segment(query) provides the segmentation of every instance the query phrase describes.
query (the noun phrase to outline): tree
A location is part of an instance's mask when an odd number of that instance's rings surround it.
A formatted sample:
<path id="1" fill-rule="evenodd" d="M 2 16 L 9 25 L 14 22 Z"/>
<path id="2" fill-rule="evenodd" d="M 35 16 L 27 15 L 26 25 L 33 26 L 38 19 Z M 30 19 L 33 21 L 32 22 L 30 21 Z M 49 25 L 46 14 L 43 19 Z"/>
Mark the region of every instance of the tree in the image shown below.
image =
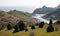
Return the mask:
<path id="1" fill-rule="evenodd" d="M 25 30 L 25 23 L 24 25 L 23 21 L 19 21 L 15 26 L 14 29 L 13 33 L 14 33 Z"/>
<path id="2" fill-rule="evenodd" d="M 49 25 L 52 25 L 53 23 L 51 19 L 50 20 Z"/>
<path id="3" fill-rule="evenodd" d="M 32 24 L 31 29 L 35 29 L 35 26 L 33 25 Z"/>
<path id="4" fill-rule="evenodd" d="M 23 21 L 21 21 L 18 23 L 20 31 L 23 31 L 25 28 L 25 23 L 24 25 Z"/>
<path id="5" fill-rule="evenodd" d="M 53 32 L 54 31 L 54 27 L 52 25 L 52 20 L 50 20 L 49 26 L 48 26 L 46 31 L 49 32 Z"/>
<path id="6" fill-rule="evenodd" d="M 51 24 L 49 27 L 48 25 L 47 32 L 53 32 L 54 30 L 53 26 Z"/>
<path id="7" fill-rule="evenodd" d="M 19 32 L 19 27 L 20 26 L 16 25 L 15 24 L 13 33 Z"/>
<path id="8" fill-rule="evenodd" d="M 44 22 L 40 22 L 42 23 L 39 23 L 39 28 L 43 28 L 44 24 Z"/>
<path id="9" fill-rule="evenodd" d="M 9 30 L 13 29 L 12 28 L 12 27 L 9 23 L 7 26 L 8 31 Z"/>

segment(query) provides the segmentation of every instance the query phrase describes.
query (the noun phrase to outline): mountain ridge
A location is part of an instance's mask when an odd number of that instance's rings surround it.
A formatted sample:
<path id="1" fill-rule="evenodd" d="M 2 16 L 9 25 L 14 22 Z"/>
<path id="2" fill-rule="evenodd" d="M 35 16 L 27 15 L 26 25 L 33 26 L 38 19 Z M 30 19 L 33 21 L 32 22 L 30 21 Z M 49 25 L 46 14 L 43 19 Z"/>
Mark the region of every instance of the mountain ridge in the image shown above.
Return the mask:
<path id="1" fill-rule="evenodd" d="M 45 19 L 51 19 L 56 20 L 60 20 L 60 8 L 57 9 L 53 12 L 45 15 L 45 16 L 42 17 Z"/>
<path id="2" fill-rule="evenodd" d="M 9 12 L 1 11 L 0 12 L 0 25 L 4 25 L 7 26 L 7 24 L 15 25 L 16 24 L 21 20 L 27 23 L 30 18 L 31 14 L 27 14 L 22 12 L 24 11 L 13 10 Z"/>
<path id="3" fill-rule="evenodd" d="M 33 14 L 47 14 L 52 12 L 59 8 L 60 8 L 60 3 L 58 6 L 53 8 L 51 7 L 44 6 L 41 8 L 36 8 L 33 12 Z"/>

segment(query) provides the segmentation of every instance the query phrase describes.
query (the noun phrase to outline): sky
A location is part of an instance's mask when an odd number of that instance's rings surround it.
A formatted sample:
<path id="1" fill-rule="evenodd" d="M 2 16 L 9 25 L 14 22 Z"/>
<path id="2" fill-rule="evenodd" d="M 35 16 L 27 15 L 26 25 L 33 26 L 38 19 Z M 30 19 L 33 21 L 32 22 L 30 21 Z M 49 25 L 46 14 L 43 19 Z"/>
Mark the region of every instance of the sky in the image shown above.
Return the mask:
<path id="1" fill-rule="evenodd" d="M 60 0 L 0 0 L 0 7 L 32 7 L 33 9 L 38 8 L 40 8 L 45 5 L 46 6 L 51 7 L 55 7 L 59 5 L 60 4 Z M 32 12 L 31 10 L 30 12 Z M 28 10 L 28 9 L 27 8 L 27 10 Z"/>

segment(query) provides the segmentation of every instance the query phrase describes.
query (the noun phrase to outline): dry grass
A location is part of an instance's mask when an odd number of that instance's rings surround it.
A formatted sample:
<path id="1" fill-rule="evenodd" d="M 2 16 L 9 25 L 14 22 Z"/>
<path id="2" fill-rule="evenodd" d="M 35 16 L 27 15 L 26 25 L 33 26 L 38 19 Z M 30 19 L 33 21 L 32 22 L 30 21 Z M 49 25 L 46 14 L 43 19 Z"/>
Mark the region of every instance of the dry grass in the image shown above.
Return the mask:
<path id="1" fill-rule="evenodd" d="M 13 29 L 8 31 L 4 30 L 6 29 L 0 31 L 0 36 L 29 36 L 30 32 L 33 31 L 34 31 L 35 36 L 60 36 L 60 29 L 57 31 L 52 32 L 48 33 L 46 31 L 47 26 L 45 24 L 44 28 L 38 28 L 37 25 L 35 30 L 31 30 L 29 26 L 28 29 L 30 30 L 26 32 L 24 31 L 19 32 L 15 33 L 11 33 L 13 32 Z"/>

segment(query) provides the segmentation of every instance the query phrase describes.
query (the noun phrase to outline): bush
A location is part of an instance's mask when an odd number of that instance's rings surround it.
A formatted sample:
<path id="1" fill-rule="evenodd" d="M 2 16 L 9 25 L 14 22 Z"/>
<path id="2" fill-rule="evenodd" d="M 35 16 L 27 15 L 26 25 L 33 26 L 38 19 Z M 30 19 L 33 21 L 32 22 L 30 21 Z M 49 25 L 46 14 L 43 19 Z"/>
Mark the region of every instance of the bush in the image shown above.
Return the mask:
<path id="1" fill-rule="evenodd" d="M 51 24 L 49 27 L 48 25 L 47 32 L 53 32 L 54 30 L 53 26 Z"/>
<path id="2" fill-rule="evenodd" d="M 12 28 L 12 27 L 9 23 L 7 26 L 8 31 L 9 30 L 13 29 Z"/>
<path id="3" fill-rule="evenodd" d="M 42 23 L 39 23 L 39 28 L 43 28 L 44 24 L 44 22 L 40 22 Z"/>
<path id="4" fill-rule="evenodd" d="M 33 25 L 32 24 L 31 29 L 35 29 L 35 26 Z"/>
<path id="5" fill-rule="evenodd" d="M 49 25 L 50 26 L 48 26 L 46 31 L 49 32 L 53 32 L 54 30 L 54 26 L 53 28 L 52 23 L 53 25 L 52 20 L 50 20 Z"/>
<path id="6" fill-rule="evenodd" d="M 15 25 L 13 33 L 19 32 L 19 26 L 17 25 Z"/>
<path id="7" fill-rule="evenodd" d="M 25 23 L 24 25 L 23 21 L 19 21 L 21 22 L 18 22 L 14 28 L 15 30 L 12 32 L 14 33 L 25 30 Z M 27 30 L 26 29 L 26 31 L 27 31 Z"/>
<path id="8" fill-rule="evenodd" d="M 51 19 L 50 20 L 49 25 L 52 25 L 53 23 Z"/>
<path id="9" fill-rule="evenodd" d="M 25 31 L 28 31 L 28 29 L 25 29 Z"/>
<path id="10" fill-rule="evenodd" d="M 18 23 L 20 31 L 23 31 L 25 28 L 25 23 L 24 25 L 23 21 L 21 21 Z"/>

